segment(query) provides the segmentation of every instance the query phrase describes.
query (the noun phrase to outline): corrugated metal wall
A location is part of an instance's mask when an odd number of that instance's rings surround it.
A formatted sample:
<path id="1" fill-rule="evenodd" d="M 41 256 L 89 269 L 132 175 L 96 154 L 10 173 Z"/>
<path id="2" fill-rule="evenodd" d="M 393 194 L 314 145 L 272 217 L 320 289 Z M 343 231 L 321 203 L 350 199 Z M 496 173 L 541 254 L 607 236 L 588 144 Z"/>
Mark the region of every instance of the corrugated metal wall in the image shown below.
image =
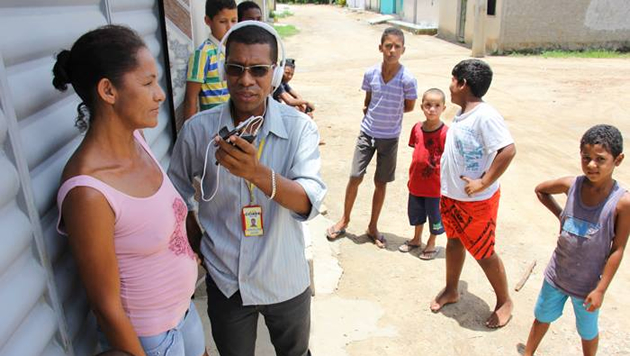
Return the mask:
<path id="1" fill-rule="evenodd" d="M 51 83 L 54 54 L 64 48 L 69 48 L 80 35 L 89 30 L 108 23 L 126 24 L 139 32 L 158 61 L 162 86 L 166 88 L 163 74 L 165 65 L 157 0 L 2 0 L 0 8 L 0 134 L 0 278 L 0 356 L 61 355 L 92 355 L 95 349 L 95 322 L 91 314 L 65 239 L 57 234 L 55 228 L 57 213 L 55 198 L 63 166 L 82 138 L 74 125 L 79 98 L 70 90 L 66 93 L 56 92 Z M 165 103 L 160 114 L 158 127 L 144 132 L 162 166 L 167 167 L 173 141 L 169 105 Z"/>

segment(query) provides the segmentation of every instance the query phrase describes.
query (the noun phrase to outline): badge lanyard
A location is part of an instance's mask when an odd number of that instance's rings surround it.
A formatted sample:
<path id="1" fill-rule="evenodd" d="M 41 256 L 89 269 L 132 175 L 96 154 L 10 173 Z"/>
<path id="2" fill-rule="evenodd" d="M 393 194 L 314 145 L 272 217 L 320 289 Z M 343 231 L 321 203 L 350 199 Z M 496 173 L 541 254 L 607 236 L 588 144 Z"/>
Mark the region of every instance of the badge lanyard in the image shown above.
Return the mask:
<path id="1" fill-rule="evenodd" d="M 255 198 L 254 191 L 255 187 L 253 183 L 247 182 L 248 190 L 249 188 L 250 198 L 250 205 L 256 204 L 255 203 Z M 266 138 L 263 138 L 260 143 L 257 152 L 257 160 L 260 161 L 261 156 L 265 143 Z"/>
<path id="2" fill-rule="evenodd" d="M 250 195 L 249 205 L 242 207 L 242 222 L 243 232 L 246 237 L 258 236 L 262 236 L 264 232 L 262 210 L 262 206 L 256 204 L 254 192 L 255 187 L 253 183 L 245 181 L 246 182 Z M 263 138 L 259 145 L 257 153 L 257 159 L 260 160 L 265 143 L 265 138 Z"/>

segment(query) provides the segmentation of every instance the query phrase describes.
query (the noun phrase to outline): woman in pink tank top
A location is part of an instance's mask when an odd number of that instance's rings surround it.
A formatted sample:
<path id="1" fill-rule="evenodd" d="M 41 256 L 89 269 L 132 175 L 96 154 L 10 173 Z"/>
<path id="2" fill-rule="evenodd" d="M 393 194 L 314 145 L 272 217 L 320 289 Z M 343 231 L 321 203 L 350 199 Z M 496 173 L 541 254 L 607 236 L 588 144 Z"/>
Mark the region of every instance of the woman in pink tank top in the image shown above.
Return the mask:
<path id="1" fill-rule="evenodd" d="M 58 230 L 67 236 L 91 306 L 97 318 L 102 349 L 114 348 L 138 356 L 162 355 L 195 356 L 206 355 L 203 331 L 199 317 L 190 299 L 194 291 L 197 275 L 197 257 L 188 244 L 185 226 L 187 208 L 153 155 L 139 129 L 157 126 L 159 109 L 166 96 L 160 87 L 157 66 L 147 47 L 135 32 L 125 27 L 109 25 L 89 32 L 80 37 L 71 49 L 59 53 L 53 71 L 55 88 L 64 91 L 70 83 L 82 101 L 78 108 L 77 126 L 86 131 L 85 137 L 66 165 L 57 199 L 60 212 Z"/>

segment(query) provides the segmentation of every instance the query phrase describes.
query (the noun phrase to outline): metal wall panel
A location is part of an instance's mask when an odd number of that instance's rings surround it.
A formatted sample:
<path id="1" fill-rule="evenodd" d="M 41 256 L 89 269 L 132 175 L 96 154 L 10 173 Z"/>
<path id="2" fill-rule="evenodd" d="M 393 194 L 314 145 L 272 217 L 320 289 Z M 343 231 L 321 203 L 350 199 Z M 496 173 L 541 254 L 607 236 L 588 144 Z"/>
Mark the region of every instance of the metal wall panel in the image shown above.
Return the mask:
<path id="1" fill-rule="evenodd" d="M 44 249 L 43 253 L 48 256 L 51 279 L 55 287 L 55 298 L 59 304 L 60 314 L 48 313 L 39 318 L 43 321 L 54 321 L 55 328 L 62 328 L 67 340 L 62 350 L 67 355 L 76 354 L 74 345 L 89 342 L 90 346 L 82 354 L 92 354 L 95 349 L 95 338 L 81 342 L 86 336 L 76 332 L 82 328 L 71 316 L 81 313 L 83 321 L 88 314 L 84 294 L 80 288 L 72 288 L 78 284 L 77 272 L 64 267 L 71 265 L 72 260 L 67 250 L 64 239 L 54 231 L 55 219 L 49 218 L 56 215 L 55 196 L 63 166 L 80 141 L 80 134 L 73 124 L 79 100 L 71 89 L 64 93 L 58 92 L 51 84 L 51 70 L 54 63 L 54 54 L 65 48 L 69 48 L 80 35 L 91 29 L 108 24 L 101 1 L 79 1 L 69 2 L 64 6 L 50 6 L 56 3 L 48 0 L 31 7 L 2 9 L 7 16 L 7 21 L 2 21 L 3 31 L 20 34 L 9 42 L 2 41 L 3 57 L 7 65 L 6 74 L 10 89 L 10 97 L 18 127 L 21 153 L 28 171 L 29 183 L 32 189 L 31 202 L 35 208 Z M 47 323 L 30 323 L 28 317 L 19 330 L 38 336 L 35 342 L 25 345 L 25 339 L 16 335 L 8 347 L 11 353 L 20 350 L 19 354 L 26 354 L 32 345 L 40 345 L 42 349 L 32 355 L 60 351 L 46 339 L 47 332 L 32 333 L 32 326 L 37 325 L 46 330 Z M 14 290 L 15 295 L 19 296 L 22 292 Z M 42 313 L 47 309 L 39 308 Z"/>
<path id="2" fill-rule="evenodd" d="M 142 36 L 148 47 L 156 58 L 158 63 L 159 79 L 162 88 L 166 88 L 166 80 L 164 75 L 165 51 L 166 46 L 161 44 L 160 25 L 158 17 L 157 1 L 151 0 L 110 0 L 109 2 L 112 23 L 123 23 L 128 25 L 138 32 Z M 145 136 L 152 149 L 155 156 L 165 168 L 168 166 L 172 145 L 174 141 L 172 133 L 172 119 L 168 110 L 171 97 L 167 95 L 167 102 L 163 102 L 158 119 L 158 125 L 152 129 L 148 129 L 144 131 Z"/>
<path id="3" fill-rule="evenodd" d="M 61 344 L 67 344 L 67 337 L 64 331 L 60 330 L 64 323 L 60 318 L 62 313 L 54 287 L 50 265 L 47 261 L 41 236 L 37 237 L 38 224 L 33 224 L 34 203 L 26 203 L 30 195 L 28 185 L 21 184 L 27 176 L 28 169 L 24 161 L 20 164 L 15 163 L 20 159 L 19 128 L 15 115 L 15 110 L 9 98 L 9 85 L 4 64 L 0 56 L 0 172 L 0 223 L 3 233 L 0 243 L 0 325 L 0 356 L 25 355 L 39 355 L 46 352 L 51 355 L 62 350 Z"/>
<path id="4" fill-rule="evenodd" d="M 63 166 L 83 138 L 74 125 L 79 99 L 71 89 L 63 93 L 56 91 L 51 84 L 54 54 L 63 49 L 68 49 L 81 34 L 108 23 L 124 24 L 138 31 L 157 60 L 161 86 L 166 89 L 164 47 L 161 32 L 157 0 L 3 0 L 0 6 L 0 33 L 11 34 L 0 38 L 0 172 L 0 227 L 4 232 L 0 244 L 0 356 L 35 355 L 57 356 L 62 355 L 93 355 L 96 345 L 96 324 L 85 297 L 66 239 L 56 232 L 57 212 L 55 199 Z M 171 116 L 168 103 L 163 103 L 156 128 L 145 130 L 145 135 L 160 163 L 167 169 L 173 142 Z"/>

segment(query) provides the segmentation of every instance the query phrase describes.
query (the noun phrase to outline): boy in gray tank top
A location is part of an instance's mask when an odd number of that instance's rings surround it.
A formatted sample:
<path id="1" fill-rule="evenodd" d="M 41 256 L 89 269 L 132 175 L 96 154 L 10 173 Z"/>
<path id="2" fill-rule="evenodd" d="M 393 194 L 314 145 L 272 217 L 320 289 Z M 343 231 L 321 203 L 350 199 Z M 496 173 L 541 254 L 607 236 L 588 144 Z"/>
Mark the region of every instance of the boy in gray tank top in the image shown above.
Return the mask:
<path id="1" fill-rule="evenodd" d="M 620 165 L 624 157 L 622 136 L 618 129 L 609 125 L 596 125 L 588 130 L 583 136 L 580 143 L 581 165 L 584 175 L 576 177 L 565 177 L 541 183 L 535 188 L 539 201 L 559 219 L 561 228 L 557 246 L 545 271 L 545 278 L 535 308 L 535 320 L 530 331 L 524 355 L 529 356 L 533 355 L 552 322 L 561 316 L 566 300 L 570 297 L 572 302 L 584 355 L 596 355 L 598 343 L 598 314 L 606 291 L 620 264 L 630 231 L 630 195 L 612 177 L 614 168 Z M 565 209 L 561 208 L 552 195 L 563 193 L 567 195 Z"/>

